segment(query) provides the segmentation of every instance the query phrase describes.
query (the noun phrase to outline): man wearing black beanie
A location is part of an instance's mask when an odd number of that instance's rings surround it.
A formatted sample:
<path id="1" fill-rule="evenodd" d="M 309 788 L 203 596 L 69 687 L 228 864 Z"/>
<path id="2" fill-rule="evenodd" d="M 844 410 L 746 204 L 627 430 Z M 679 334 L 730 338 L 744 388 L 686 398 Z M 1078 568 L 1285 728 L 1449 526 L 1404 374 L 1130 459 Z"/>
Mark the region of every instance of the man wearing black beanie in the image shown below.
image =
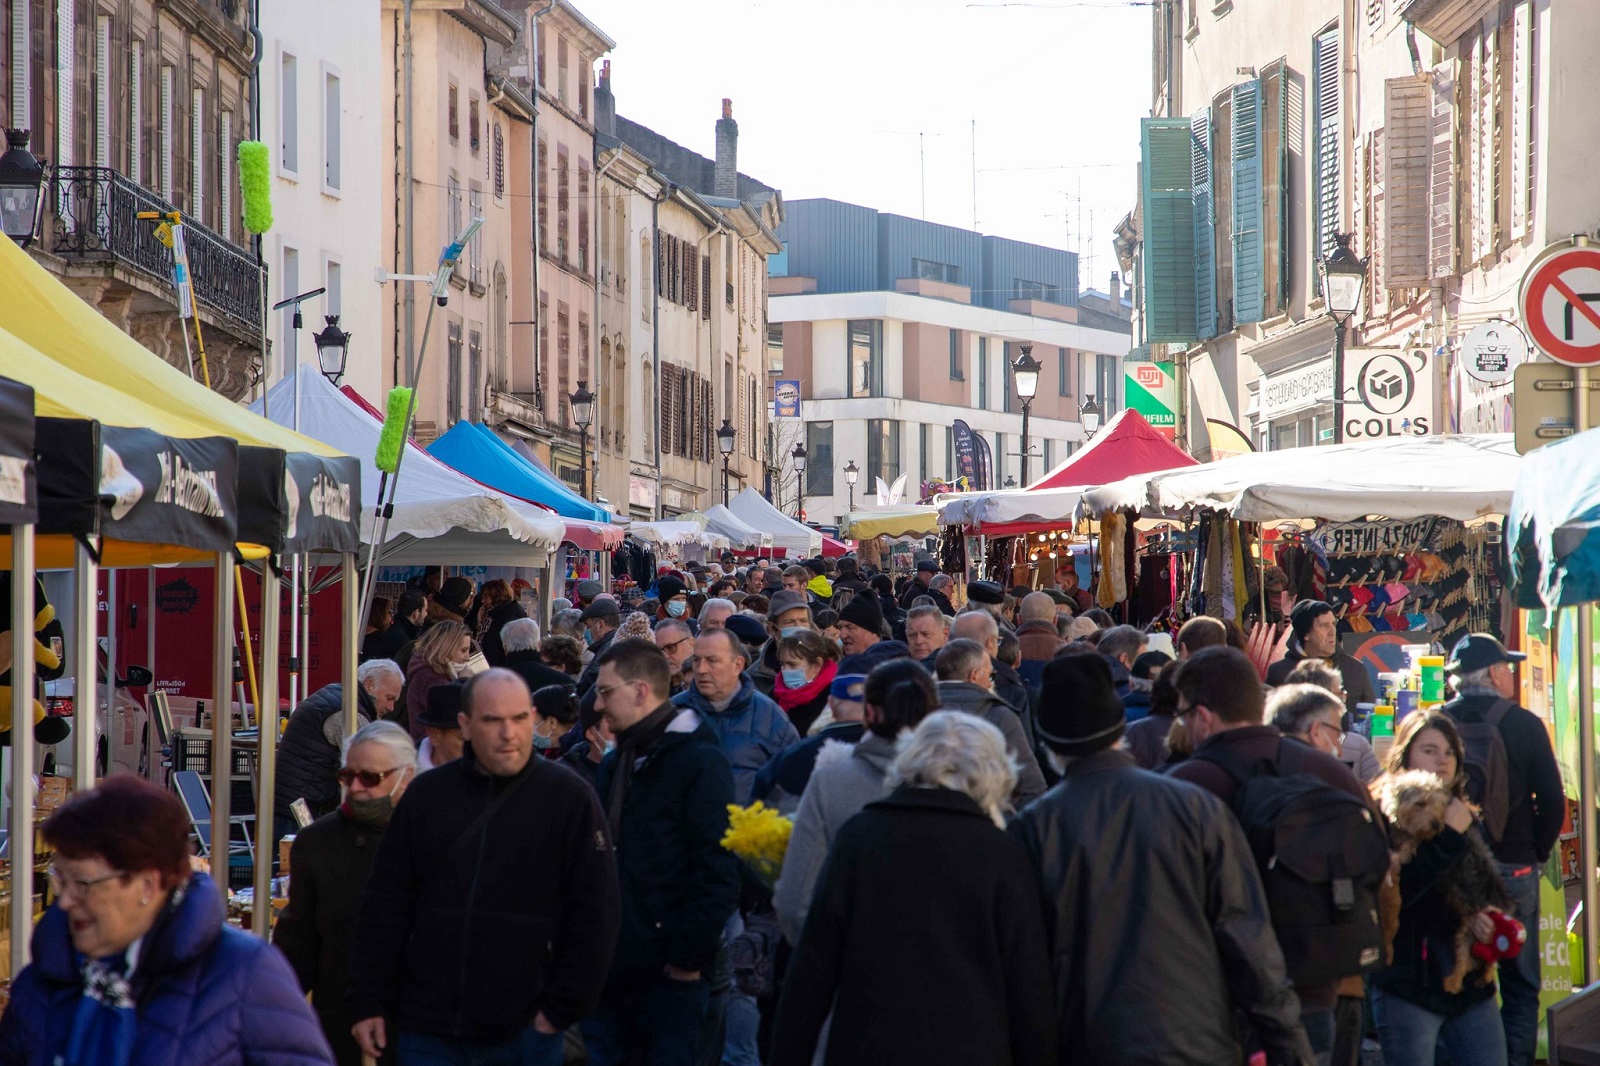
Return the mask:
<path id="1" fill-rule="evenodd" d="M 882 611 L 876 597 L 857 595 L 839 613 L 838 627 L 845 656 L 860 654 L 884 638 L 884 620 Z"/>
<path id="2" fill-rule="evenodd" d="M 1340 673 L 1343 683 L 1343 699 L 1352 722 L 1359 703 L 1375 703 L 1375 695 L 1371 676 L 1366 667 L 1351 656 L 1340 651 L 1337 619 L 1332 604 L 1319 600 L 1301 600 L 1290 611 L 1291 641 L 1285 657 L 1270 665 L 1266 677 L 1267 686 L 1276 687 L 1284 683 L 1295 666 L 1307 659 L 1324 660 Z"/>

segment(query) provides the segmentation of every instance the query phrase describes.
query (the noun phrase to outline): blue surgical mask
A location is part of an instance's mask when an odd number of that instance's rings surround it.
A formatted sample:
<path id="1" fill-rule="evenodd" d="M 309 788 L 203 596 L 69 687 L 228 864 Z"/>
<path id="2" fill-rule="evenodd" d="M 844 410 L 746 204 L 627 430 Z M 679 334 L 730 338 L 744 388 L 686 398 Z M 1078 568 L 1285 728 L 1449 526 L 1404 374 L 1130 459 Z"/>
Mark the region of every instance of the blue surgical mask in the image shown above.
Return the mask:
<path id="1" fill-rule="evenodd" d="M 583 631 L 583 641 L 586 646 L 593 644 L 593 634 L 587 627 Z"/>
<path id="2" fill-rule="evenodd" d="M 782 628 L 779 635 L 783 638 L 793 637 L 809 631 L 809 628 L 804 626 L 792 626 Z"/>
<path id="3" fill-rule="evenodd" d="M 534 750 L 541 751 L 547 750 L 554 746 L 557 738 L 550 736 L 545 736 L 535 732 L 532 738 L 532 746 Z"/>
<path id="4" fill-rule="evenodd" d="M 676 618 L 682 616 L 688 608 L 686 602 L 674 600 L 667 603 L 666 608 L 669 616 Z"/>
<path id="5" fill-rule="evenodd" d="M 785 687 L 791 691 L 804 687 L 807 682 L 805 668 L 783 668 L 780 673 Z"/>

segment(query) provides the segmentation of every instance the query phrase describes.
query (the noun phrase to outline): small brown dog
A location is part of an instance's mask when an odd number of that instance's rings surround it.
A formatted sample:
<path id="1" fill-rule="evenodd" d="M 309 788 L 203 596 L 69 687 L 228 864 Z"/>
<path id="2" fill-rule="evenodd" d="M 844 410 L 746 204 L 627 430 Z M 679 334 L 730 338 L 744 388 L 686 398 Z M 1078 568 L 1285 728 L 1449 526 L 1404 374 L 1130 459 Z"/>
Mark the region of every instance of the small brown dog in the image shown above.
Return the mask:
<path id="1" fill-rule="evenodd" d="M 1490 850 L 1479 834 L 1465 834 L 1469 846 L 1463 859 L 1450 868 L 1438 884 L 1446 902 L 1459 919 L 1453 968 L 1443 981 L 1444 991 L 1457 994 L 1476 965 L 1481 983 L 1489 983 L 1494 978 L 1494 963 L 1475 960 L 1471 950 L 1475 941 L 1469 921 L 1487 907 L 1509 910 L 1512 904 Z M 1382 776 L 1372 788 L 1390 823 L 1400 866 L 1410 861 L 1421 844 L 1437 835 L 1445 826 L 1445 812 L 1452 797 L 1449 787 L 1435 774 L 1425 771 L 1408 771 Z M 1386 880 L 1380 893 L 1380 912 L 1384 934 L 1389 945 L 1385 958 L 1392 961 L 1392 938 L 1399 921 L 1399 877 L 1397 869 Z"/>

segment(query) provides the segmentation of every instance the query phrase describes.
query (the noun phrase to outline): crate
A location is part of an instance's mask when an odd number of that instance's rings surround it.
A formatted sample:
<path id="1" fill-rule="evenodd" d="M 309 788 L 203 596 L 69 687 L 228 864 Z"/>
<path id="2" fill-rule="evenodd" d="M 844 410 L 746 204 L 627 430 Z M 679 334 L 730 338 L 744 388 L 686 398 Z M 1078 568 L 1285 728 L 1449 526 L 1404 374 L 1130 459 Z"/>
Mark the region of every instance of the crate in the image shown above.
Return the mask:
<path id="1" fill-rule="evenodd" d="M 172 771 L 176 772 L 186 770 L 193 770 L 209 780 L 212 776 L 211 763 L 212 736 L 209 730 L 178 729 L 173 739 Z M 255 750 L 233 747 L 232 752 L 233 767 L 231 776 L 248 778 L 255 773 Z"/>

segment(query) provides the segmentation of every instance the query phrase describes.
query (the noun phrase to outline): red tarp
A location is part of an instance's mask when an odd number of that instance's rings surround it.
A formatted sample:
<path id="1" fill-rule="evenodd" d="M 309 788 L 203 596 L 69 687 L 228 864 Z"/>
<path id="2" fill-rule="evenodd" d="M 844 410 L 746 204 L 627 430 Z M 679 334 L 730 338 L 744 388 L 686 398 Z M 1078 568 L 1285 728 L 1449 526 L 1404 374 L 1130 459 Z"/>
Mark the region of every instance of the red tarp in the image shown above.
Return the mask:
<path id="1" fill-rule="evenodd" d="M 1104 485 L 1138 474 L 1149 473 L 1197 464 L 1195 459 L 1180 449 L 1154 428 L 1137 412 L 1127 408 L 1113 417 L 1089 443 L 1028 488 L 1032 490 Z"/>

